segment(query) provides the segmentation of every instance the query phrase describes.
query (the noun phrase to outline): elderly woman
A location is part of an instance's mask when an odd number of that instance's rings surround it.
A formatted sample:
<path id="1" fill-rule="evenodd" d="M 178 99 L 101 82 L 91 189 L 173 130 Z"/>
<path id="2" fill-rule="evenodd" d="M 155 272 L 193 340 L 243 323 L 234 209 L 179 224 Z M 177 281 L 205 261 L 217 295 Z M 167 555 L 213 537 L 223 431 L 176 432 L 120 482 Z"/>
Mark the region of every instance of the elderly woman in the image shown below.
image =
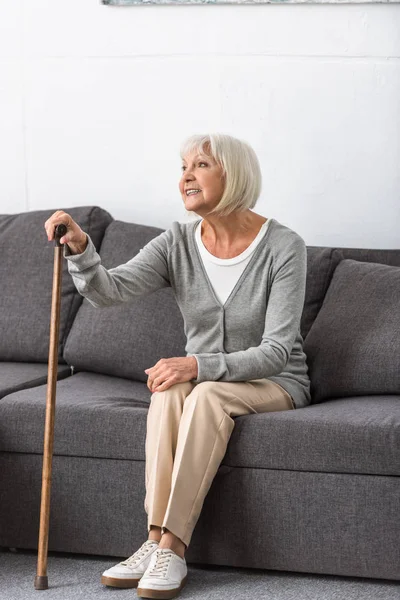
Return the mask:
<path id="1" fill-rule="evenodd" d="M 146 494 L 144 506 L 148 519 L 148 538 L 133 555 L 103 573 L 101 582 L 109 587 L 137 587 L 137 595 L 146 598 L 174 598 L 186 583 L 187 567 L 184 556 L 208 491 L 224 456 L 235 424 L 234 416 L 295 409 L 310 404 L 310 380 L 299 327 L 305 296 L 306 268 L 306 245 L 298 234 L 275 219 L 252 212 L 261 191 L 261 172 L 256 154 L 248 144 L 226 134 L 193 135 L 181 147 L 182 169 L 179 188 L 186 209 L 202 217 L 189 223 L 172 222 L 172 227 L 150 241 L 129 262 L 108 270 L 103 267 L 90 237 L 63 211 L 56 211 L 45 224 L 49 240 L 53 239 L 55 226 L 64 222 L 68 231 L 61 241 L 76 288 L 95 307 L 109 306 L 171 286 L 183 316 L 187 341 L 185 357 L 162 358 L 146 370 L 148 387 L 152 393 L 147 419 L 146 454 Z"/>

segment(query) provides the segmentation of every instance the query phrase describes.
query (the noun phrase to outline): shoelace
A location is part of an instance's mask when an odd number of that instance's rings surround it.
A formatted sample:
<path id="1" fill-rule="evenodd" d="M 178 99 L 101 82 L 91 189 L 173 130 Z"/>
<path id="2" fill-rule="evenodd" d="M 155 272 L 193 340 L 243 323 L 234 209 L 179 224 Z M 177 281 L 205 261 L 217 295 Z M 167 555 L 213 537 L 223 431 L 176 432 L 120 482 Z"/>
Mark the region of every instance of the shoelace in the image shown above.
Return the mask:
<path id="1" fill-rule="evenodd" d="M 156 559 L 154 566 L 148 571 L 147 575 L 151 577 L 165 577 L 168 569 L 168 566 L 172 556 L 171 552 L 167 549 L 158 549 L 155 551 Z"/>
<path id="2" fill-rule="evenodd" d="M 135 563 L 137 562 L 147 554 L 151 545 L 148 539 L 134 554 L 121 563 L 121 565 L 126 566 L 130 566 Z"/>

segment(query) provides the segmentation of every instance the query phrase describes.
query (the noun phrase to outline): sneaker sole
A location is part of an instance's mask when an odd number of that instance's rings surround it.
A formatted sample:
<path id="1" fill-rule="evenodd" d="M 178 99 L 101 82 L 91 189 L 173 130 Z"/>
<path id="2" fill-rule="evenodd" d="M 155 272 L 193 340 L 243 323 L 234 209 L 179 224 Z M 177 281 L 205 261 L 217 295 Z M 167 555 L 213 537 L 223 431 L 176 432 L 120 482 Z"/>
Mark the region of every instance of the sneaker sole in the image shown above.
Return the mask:
<path id="1" fill-rule="evenodd" d="M 140 579 L 132 579 L 114 578 L 106 576 L 101 576 L 101 582 L 103 585 L 120 588 L 136 588 Z"/>
<path id="2" fill-rule="evenodd" d="M 187 577 L 186 575 L 181 583 L 181 584 L 178 588 L 167 590 L 162 590 L 143 588 L 137 587 L 137 595 L 140 597 L 156 599 L 163 600 L 168 600 L 174 598 L 182 589 L 186 583 Z"/>

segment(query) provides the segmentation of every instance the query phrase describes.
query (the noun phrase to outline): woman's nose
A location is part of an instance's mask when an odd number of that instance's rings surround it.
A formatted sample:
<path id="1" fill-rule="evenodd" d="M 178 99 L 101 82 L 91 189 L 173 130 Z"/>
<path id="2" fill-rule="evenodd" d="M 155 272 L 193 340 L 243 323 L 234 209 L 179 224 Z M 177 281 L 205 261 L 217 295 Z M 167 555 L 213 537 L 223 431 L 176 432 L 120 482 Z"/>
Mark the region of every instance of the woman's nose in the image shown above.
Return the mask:
<path id="1" fill-rule="evenodd" d="M 190 181 L 193 181 L 194 177 L 190 172 L 185 172 L 182 178 L 182 180 L 183 184 L 184 184 Z"/>
<path id="2" fill-rule="evenodd" d="M 187 167 L 184 172 L 184 177 L 187 178 L 192 178 L 193 176 L 193 174 L 191 168 Z"/>

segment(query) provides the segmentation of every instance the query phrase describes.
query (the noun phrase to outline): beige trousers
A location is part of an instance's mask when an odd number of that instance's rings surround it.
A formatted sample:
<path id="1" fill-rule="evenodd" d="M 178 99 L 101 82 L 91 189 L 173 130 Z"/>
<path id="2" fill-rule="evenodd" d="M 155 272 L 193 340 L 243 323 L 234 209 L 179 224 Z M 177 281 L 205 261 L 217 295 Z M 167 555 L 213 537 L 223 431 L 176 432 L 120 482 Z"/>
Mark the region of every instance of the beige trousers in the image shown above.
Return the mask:
<path id="1" fill-rule="evenodd" d="M 226 452 L 228 442 L 235 424 L 233 417 L 248 414 L 296 409 L 291 395 L 279 385 L 267 378 L 241 382 L 221 382 L 207 381 L 199 383 L 189 382 L 175 384 L 166 391 L 152 393 L 147 419 L 147 431 L 145 448 L 146 456 L 146 494 L 144 505 L 148 518 L 148 532 L 151 525 L 162 527 L 162 533 L 167 529 L 183 541 L 188 546 L 206 496 Z"/>

